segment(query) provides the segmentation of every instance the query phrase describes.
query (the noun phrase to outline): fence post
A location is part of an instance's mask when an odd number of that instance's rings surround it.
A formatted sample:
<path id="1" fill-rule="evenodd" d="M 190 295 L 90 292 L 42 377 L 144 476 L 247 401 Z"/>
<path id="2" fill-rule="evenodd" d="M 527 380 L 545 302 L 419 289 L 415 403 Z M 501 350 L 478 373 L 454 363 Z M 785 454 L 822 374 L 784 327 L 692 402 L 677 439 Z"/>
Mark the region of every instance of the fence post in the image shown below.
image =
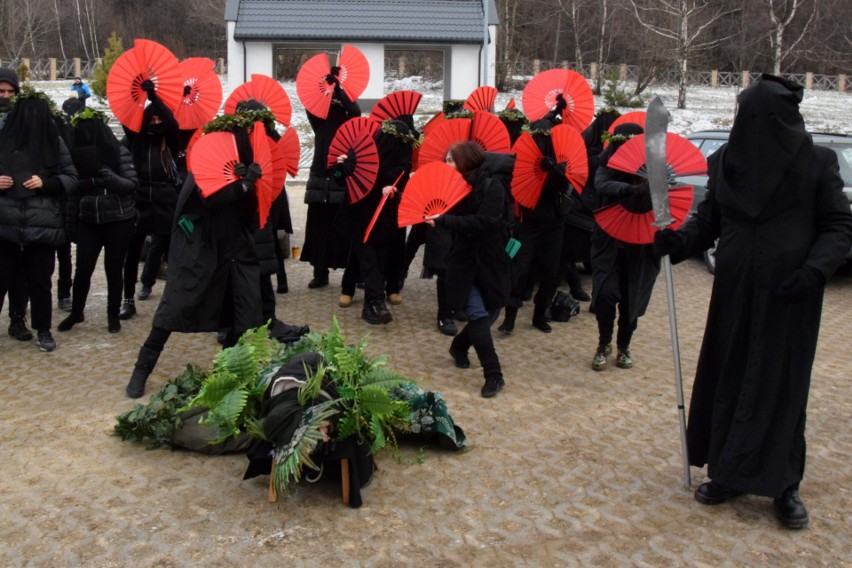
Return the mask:
<path id="1" fill-rule="evenodd" d="M 750 72 L 748 71 L 743 71 L 742 74 L 742 87 L 743 89 L 748 87 L 750 83 Z"/>
<path id="2" fill-rule="evenodd" d="M 806 76 L 805 85 L 806 89 L 811 90 L 813 90 L 813 73 L 811 72 L 806 72 Z"/>
<path id="3" fill-rule="evenodd" d="M 563 70 L 568 70 L 569 68 L 569 63 L 566 59 L 561 62 L 561 66 Z"/>
<path id="4" fill-rule="evenodd" d="M 400 77 L 404 77 L 406 72 L 406 60 L 405 56 L 401 56 L 399 57 L 398 66 L 398 72 Z"/>
<path id="5" fill-rule="evenodd" d="M 537 75 L 540 71 L 541 67 L 541 60 L 539 59 L 534 59 L 533 62 L 533 75 Z"/>
<path id="6" fill-rule="evenodd" d="M 838 76 L 838 91 L 841 92 L 845 92 L 846 88 L 846 74 L 841 74 L 839 75 Z"/>
<path id="7" fill-rule="evenodd" d="M 217 59 L 216 69 L 218 74 L 220 75 L 225 74 L 225 63 L 224 58 L 221 57 Z"/>
<path id="8" fill-rule="evenodd" d="M 56 62 L 56 58 L 48 58 L 49 70 L 49 76 L 48 80 L 52 81 L 56 81 L 56 73 L 57 67 Z"/>
<path id="9" fill-rule="evenodd" d="M 74 58 L 73 59 L 73 72 L 74 76 L 81 76 L 81 59 L 78 57 Z"/>
<path id="10" fill-rule="evenodd" d="M 592 62 L 590 65 L 590 77 L 591 81 L 596 82 L 597 80 L 598 73 L 598 69 L 597 62 Z"/>
<path id="11" fill-rule="evenodd" d="M 627 65 L 623 63 L 619 65 L 619 81 L 623 82 L 627 80 Z"/>
<path id="12" fill-rule="evenodd" d="M 711 87 L 715 88 L 716 87 L 718 86 L 718 70 L 712 70 L 711 73 Z"/>

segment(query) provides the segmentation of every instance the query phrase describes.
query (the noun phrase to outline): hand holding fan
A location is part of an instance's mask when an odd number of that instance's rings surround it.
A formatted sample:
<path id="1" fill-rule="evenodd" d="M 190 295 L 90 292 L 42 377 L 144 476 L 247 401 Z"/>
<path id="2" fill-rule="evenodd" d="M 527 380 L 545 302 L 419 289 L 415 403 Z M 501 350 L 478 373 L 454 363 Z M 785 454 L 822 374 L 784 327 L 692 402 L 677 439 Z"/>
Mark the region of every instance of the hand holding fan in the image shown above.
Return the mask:
<path id="1" fill-rule="evenodd" d="M 402 197 L 398 211 L 398 225 L 402 227 L 424 222 L 426 216 L 444 214 L 470 193 L 472 189 L 456 169 L 443 162 L 434 162 L 423 166 L 413 175 L 407 185 Z"/>
<path id="2" fill-rule="evenodd" d="M 367 243 L 368 240 L 373 228 L 383 209 L 388 199 L 393 194 L 389 193 L 383 195 L 368 225 L 363 239 L 363 243 Z M 390 185 L 395 188 L 403 176 L 407 172 L 403 170 L 395 181 Z"/>
<path id="3" fill-rule="evenodd" d="M 630 244 L 653 244 L 654 235 L 659 229 L 654 223 L 655 219 L 653 209 L 639 213 L 631 211 L 619 202 L 593 212 L 594 217 L 601 229 L 614 238 Z M 688 215 L 692 205 L 693 197 L 693 186 L 677 186 L 669 189 L 670 214 L 675 221 L 668 227 L 675 230 L 681 226 Z"/>
<path id="4" fill-rule="evenodd" d="M 679 135 L 668 132 L 666 136 L 666 165 L 669 178 L 676 176 L 701 175 L 705 174 L 707 170 L 707 164 L 705 158 L 698 148 L 687 139 Z M 643 134 L 631 138 L 615 151 L 608 163 L 608 167 L 647 178 L 646 169 L 645 138 Z"/>
<path id="5" fill-rule="evenodd" d="M 540 73 L 532 78 L 525 87 L 522 94 L 522 104 L 526 115 L 533 121 L 543 118 L 557 105 L 559 95 L 567 104 L 562 112 L 563 123 L 571 125 L 581 131 L 585 129 L 591 121 L 594 114 L 594 99 L 592 91 L 586 79 L 574 71 L 559 69 L 553 69 Z"/>
<path id="6" fill-rule="evenodd" d="M 176 119 L 181 130 L 192 130 L 200 128 L 212 119 L 218 111 L 222 101 L 222 84 L 214 69 L 215 64 L 211 59 L 200 57 L 185 59 L 178 64 L 183 78 L 183 96 L 174 113 Z"/>
<path id="7" fill-rule="evenodd" d="M 239 161 L 239 156 L 235 138 L 231 132 L 213 132 L 200 137 L 192 146 L 192 151 L 188 157 L 188 168 L 193 175 L 203 197 L 208 197 L 229 184 L 240 179 L 234 172 L 234 168 Z"/>
<path id="8" fill-rule="evenodd" d="M 372 188 L 377 176 L 379 164 L 377 147 L 373 138 L 374 129 L 377 125 L 365 117 L 363 121 L 353 119 L 344 123 L 337 131 L 329 147 L 327 167 L 334 167 L 339 156 L 346 155 L 350 167 L 354 168 L 351 174 L 346 177 L 347 192 L 350 203 L 355 203 L 367 195 Z"/>

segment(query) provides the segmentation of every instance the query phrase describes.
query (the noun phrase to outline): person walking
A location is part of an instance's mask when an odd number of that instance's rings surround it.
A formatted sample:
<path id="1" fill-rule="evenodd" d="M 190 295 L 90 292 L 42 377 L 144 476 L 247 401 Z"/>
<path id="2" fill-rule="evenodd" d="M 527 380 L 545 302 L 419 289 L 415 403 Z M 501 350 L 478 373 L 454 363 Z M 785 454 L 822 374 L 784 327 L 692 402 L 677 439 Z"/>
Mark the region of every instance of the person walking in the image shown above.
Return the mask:
<path id="1" fill-rule="evenodd" d="M 773 498 L 780 523 L 790 529 L 807 527 L 809 516 L 798 492 L 804 473 L 806 408 L 820 324 L 825 282 L 843 260 L 852 245 L 852 217 L 834 151 L 814 145 L 798 108 L 803 98 L 803 87 L 780 77 L 765 74 L 738 95 L 738 108 L 728 143 L 709 157 L 707 194 L 692 218 L 678 230 L 665 229 L 655 235 L 655 251 L 678 262 L 712 246 L 717 239 L 715 272 L 706 326 L 689 407 L 687 443 L 690 464 L 700 468 L 706 464 L 709 481 L 701 484 L 693 494 L 697 502 L 714 506 L 743 493 Z"/>
<path id="2" fill-rule="evenodd" d="M 90 88 L 85 84 L 80 76 L 75 76 L 72 84 L 70 90 L 74 92 L 78 100 L 85 106 L 86 104 L 86 100 L 91 97 L 92 94 Z"/>

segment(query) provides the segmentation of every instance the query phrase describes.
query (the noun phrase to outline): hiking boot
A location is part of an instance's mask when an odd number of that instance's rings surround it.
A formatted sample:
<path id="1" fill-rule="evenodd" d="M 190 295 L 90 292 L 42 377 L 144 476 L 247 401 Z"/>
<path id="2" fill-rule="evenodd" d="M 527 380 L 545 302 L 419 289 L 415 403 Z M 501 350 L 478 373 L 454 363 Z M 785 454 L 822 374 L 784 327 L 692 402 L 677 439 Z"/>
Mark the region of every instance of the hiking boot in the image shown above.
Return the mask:
<path id="1" fill-rule="evenodd" d="M 628 369 L 633 366 L 633 362 L 629 348 L 618 348 L 616 359 L 616 366 L 623 369 Z"/>
<path id="2" fill-rule="evenodd" d="M 490 398 L 495 396 L 506 385 L 502 376 L 495 376 L 485 378 L 485 383 L 481 390 L 481 396 L 485 398 Z"/>
<path id="3" fill-rule="evenodd" d="M 119 311 L 119 315 L 118 316 L 120 320 L 127 320 L 134 316 L 136 313 L 135 303 L 133 299 L 124 299 Z"/>
<path id="4" fill-rule="evenodd" d="M 137 299 L 141 301 L 147 300 L 151 296 L 152 292 L 152 287 L 144 285 L 143 284 L 140 290 L 137 295 Z"/>
<path id="5" fill-rule="evenodd" d="M 351 306 L 353 301 L 353 296 L 346 294 L 341 294 L 339 300 L 339 307 L 346 308 Z"/>
<path id="6" fill-rule="evenodd" d="M 388 294 L 388 302 L 392 305 L 399 305 L 403 302 L 400 294 L 398 293 L 390 293 L 392 294 Z"/>
<path id="7" fill-rule="evenodd" d="M 612 350 L 611 343 L 606 345 L 599 345 L 594 356 L 591 366 L 594 371 L 601 371 L 606 367 L 607 359 L 611 354 Z"/>
<path id="8" fill-rule="evenodd" d="M 56 349 L 56 344 L 54 340 L 50 331 L 46 330 L 47 331 L 37 331 L 37 346 L 40 351 L 46 352 L 50 352 Z"/>
<path id="9" fill-rule="evenodd" d="M 380 300 L 367 304 L 362 311 L 362 319 L 373 325 L 384 324 L 390 323 L 393 319 L 392 315 L 388 310 L 383 301 Z"/>
<path id="10" fill-rule="evenodd" d="M 450 316 L 445 318 L 438 318 L 437 323 L 437 327 L 440 332 L 445 335 L 451 336 L 455 336 L 458 331 L 458 329 L 454 321 Z"/>
<path id="11" fill-rule="evenodd" d="M 72 300 L 69 296 L 64 298 L 58 298 L 57 303 L 59 309 L 63 311 L 70 312 L 72 308 Z"/>
<path id="12" fill-rule="evenodd" d="M 782 497 L 774 499 L 774 503 L 779 520 L 786 528 L 796 530 L 804 528 L 809 524 L 809 515 L 795 487 L 790 487 L 782 493 Z"/>
<path id="13" fill-rule="evenodd" d="M 10 322 L 8 330 L 9 335 L 20 341 L 30 341 L 33 337 L 32 331 L 28 328 L 25 316 L 21 315 L 10 315 Z"/>

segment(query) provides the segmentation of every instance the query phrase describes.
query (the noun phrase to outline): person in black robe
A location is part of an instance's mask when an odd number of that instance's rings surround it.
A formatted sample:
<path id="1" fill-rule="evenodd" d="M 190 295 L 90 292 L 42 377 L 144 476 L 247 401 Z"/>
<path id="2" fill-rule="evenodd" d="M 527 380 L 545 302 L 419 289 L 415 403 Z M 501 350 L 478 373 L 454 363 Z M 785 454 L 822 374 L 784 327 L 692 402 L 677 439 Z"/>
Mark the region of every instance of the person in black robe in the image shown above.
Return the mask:
<path id="1" fill-rule="evenodd" d="M 813 144 L 798 108 L 803 96 L 803 87 L 781 78 L 765 75 L 738 96 L 739 107 L 728 143 L 709 158 L 707 193 L 693 218 L 677 231 L 663 230 L 654 239 L 659 255 L 671 254 L 674 263 L 711 247 L 717 238 L 716 269 L 705 332 L 690 403 L 687 436 L 690 465 L 706 467 L 710 481 L 700 485 L 693 496 L 702 504 L 717 504 L 742 493 L 773 497 L 781 523 L 794 530 L 808 525 L 808 514 L 797 492 L 805 467 L 805 429 L 807 400 L 820 323 L 825 281 L 842 262 L 852 243 L 852 213 L 845 197 L 836 153 Z"/>
<path id="2" fill-rule="evenodd" d="M 652 244 L 631 244 L 616 238 L 596 226 L 592 237 L 591 250 L 595 311 L 599 335 L 598 345 L 591 365 L 593 370 L 600 371 L 606 367 L 608 358 L 612 351 L 612 342 L 617 312 L 618 318 L 616 367 L 625 369 L 633 367 L 633 359 L 629 347 L 639 319 L 646 311 L 660 267 L 660 260 L 655 256 Z M 607 164 L 612 155 L 628 138 L 642 133 L 643 129 L 634 123 L 626 123 L 615 128 L 615 137 L 600 158 L 600 164 L 595 175 L 595 186 L 602 206 L 619 203 L 631 212 L 644 213 L 652 209 L 648 183 L 637 176 L 609 168 Z"/>
<path id="3" fill-rule="evenodd" d="M 472 187 L 472 191 L 446 214 L 426 216 L 428 225 L 446 228 L 452 232 L 452 243 L 447 256 L 446 283 L 449 302 L 455 310 L 465 313 L 469 322 L 453 339 L 449 351 L 457 367 L 470 368 L 468 352 L 472 345 L 482 365 L 485 382 L 480 394 L 486 398 L 495 396 L 505 385 L 499 358 L 495 350 L 490 328 L 507 302 L 511 283 L 511 260 L 505 249 L 508 238 L 510 187 L 515 157 L 510 154 L 486 153 L 476 142 L 464 142 L 451 145 L 446 158 L 448 163 L 456 168 Z"/>
<path id="4" fill-rule="evenodd" d="M 336 226 L 346 189 L 342 179 L 334 176 L 331 169 L 327 167 L 328 149 L 339 127 L 348 120 L 361 115 L 360 107 L 346 95 L 338 80 L 339 68 L 333 67 L 326 80 L 334 89 L 327 117 L 323 119 L 306 111 L 311 126 L 315 134 L 314 153 L 306 186 L 305 201 L 308 207 L 305 230 L 305 238 L 300 257 L 301 261 L 310 263 L 313 268 L 313 279 L 308 283 L 309 288 L 319 288 L 329 285 L 329 269 L 345 268 L 350 244 L 345 234 L 338 230 Z"/>
<path id="5" fill-rule="evenodd" d="M 146 382 L 172 332 L 214 332 L 224 328 L 229 330 L 223 341 L 223 347 L 233 346 L 244 332 L 262 324 L 261 298 L 259 290 L 260 270 L 254 237 L 258 222 L 258 208 L 255 184 L 262 174 L 259 164 L 254 162 L 247 128 L 237 126 L 232 129 L 236 139 L 240 161 L 234 171 L 240 178 L 207 197 L 202 197 L 191 173 L 187 179 L 178 198 L 169 251 L 170 267 L 167 281 L 148 336 L 140 350 L 126 390 L 127 397 L 136 398 L 143 396 Z"/>

